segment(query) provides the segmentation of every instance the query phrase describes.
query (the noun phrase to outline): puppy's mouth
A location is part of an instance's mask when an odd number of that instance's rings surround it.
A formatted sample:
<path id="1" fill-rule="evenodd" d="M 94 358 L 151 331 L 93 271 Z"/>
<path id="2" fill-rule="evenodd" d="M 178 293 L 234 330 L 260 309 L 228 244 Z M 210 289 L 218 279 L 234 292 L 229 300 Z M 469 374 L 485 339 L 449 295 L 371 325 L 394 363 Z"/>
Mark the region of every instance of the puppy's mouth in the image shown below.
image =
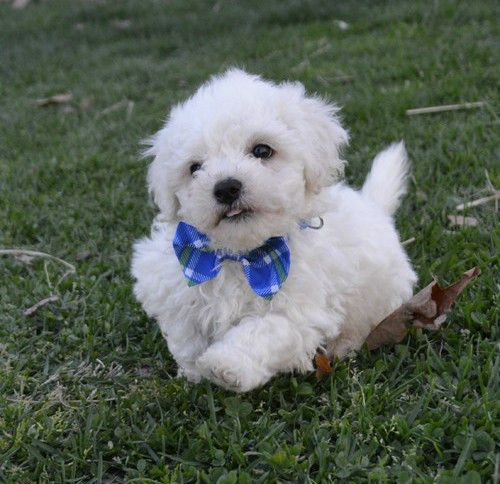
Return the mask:
<path id="1" fill-rule="evenodd" d="M 238 208 L 231 208 L 221 216 L 221 221 L 237 222 L 245 220 L 251 217 L 254 213 L 251 209 L 247 208 L 240 207 Z"/>

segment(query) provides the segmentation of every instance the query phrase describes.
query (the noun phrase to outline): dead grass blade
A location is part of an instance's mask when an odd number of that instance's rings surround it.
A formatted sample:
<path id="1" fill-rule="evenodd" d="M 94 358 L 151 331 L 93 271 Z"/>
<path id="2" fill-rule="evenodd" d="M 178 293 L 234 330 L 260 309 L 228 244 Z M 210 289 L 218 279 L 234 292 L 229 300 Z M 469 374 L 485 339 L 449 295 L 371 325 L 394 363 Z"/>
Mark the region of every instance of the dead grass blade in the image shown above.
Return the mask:
<path id="1" fill-rule="evenodd" d="M 410 109 L 406 110 L 406 115 L 410 116 L 414 115 L 435 113 L 442 112 L 458 110 L 478 108 L 485 106 L 487 103 L 483 101 L 477 102 L 469 102 L 457 104 L 445 105 L 434 106 L 419 108 Z"/>
<path id="2" fill-rule="evenodd" d="M 57 301 L 60 299 L 58 295 L 52 295 L 39 301 L 35 304 L 23 312 L 24 316 L 30 316 L 34 314 L 39 308 L 49 303 Z"/>
<path id="3" fill-rule="evenodd" d="M 71 101 L 73 98 L 72 94 L 68 93 L 62 94 L 57 94 L 44 98 L 40 98 L 35 100 L 35 104 L 40 107 L 46 107 L 44 106 L 63 104 Z"/>
<path id="4" fill-rule="evenodd" d="M 68 262 L 62 259 L 52 255 L 45 253 L 37 251 L 26 250 L 18 249 L 0 249 L 0 255 L 10 255 L 17 258 L 22 257 L 30 257 L 34 258 L 38 257 L 51 259 L 57 261 L 65 266 L 69 269 L 69 273 L 76 273 L 76 267 Z"/>

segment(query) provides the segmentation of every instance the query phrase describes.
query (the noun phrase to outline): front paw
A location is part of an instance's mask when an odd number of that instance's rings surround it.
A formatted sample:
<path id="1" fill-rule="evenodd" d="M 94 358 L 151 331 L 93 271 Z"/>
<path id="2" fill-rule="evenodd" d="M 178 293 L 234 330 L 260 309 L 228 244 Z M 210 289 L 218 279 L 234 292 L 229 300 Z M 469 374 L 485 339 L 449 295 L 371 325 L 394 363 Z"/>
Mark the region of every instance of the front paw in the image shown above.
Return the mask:
<path id="1" fill-rule="evenodd" d="M 197 361 L 196 365 L 198 370 L 204 377 L 218 385 L 230 390 L 237 392 L 247 392 L 263 384 L 268 381 L 271 375 L 262 368 L 255 364 L 248 355 L 233 348 L 218 344 L 208 348 L 208 349 Z"/>
<path id="2" fill-rule="evenodd" d="M 179 366 L 177 373 L 177 378 L 185 377 L 189 382 L 194 383 L 199 383 L 201 380 L 202 376 L 197 369 L 191 366 L 192 365 L 187 366 Z"/>

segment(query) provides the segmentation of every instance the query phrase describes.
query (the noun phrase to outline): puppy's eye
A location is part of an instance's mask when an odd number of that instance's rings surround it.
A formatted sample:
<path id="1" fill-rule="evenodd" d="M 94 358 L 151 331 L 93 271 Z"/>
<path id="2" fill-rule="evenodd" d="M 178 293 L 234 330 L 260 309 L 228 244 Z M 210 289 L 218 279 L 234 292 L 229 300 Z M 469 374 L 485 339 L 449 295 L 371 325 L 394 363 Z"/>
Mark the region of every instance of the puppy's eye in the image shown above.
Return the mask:
<path id="1" fill-rule="evenodd" d="M 257 144 L 252 150 L 252 155 L 257 158 L 264 159 L 269 159 L 274 153 L 273 149 L 269 146 L 265 144 Z"/>
<path id="2" fill-rule="evenodd" d="M 191 175 L 192 175 L 201 168 L 201 163 L 197 162 L 195 162 L 190 165 L 190 171 Z"/>

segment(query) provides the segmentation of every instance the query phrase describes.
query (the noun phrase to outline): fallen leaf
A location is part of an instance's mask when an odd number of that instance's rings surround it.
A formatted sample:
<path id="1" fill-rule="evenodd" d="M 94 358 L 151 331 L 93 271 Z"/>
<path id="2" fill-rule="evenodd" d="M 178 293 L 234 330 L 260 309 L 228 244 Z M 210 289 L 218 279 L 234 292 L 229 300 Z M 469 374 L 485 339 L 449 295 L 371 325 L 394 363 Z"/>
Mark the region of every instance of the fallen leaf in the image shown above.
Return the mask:
<path id="1" fill-rule="evenodd" d="M 18 10 L 23 9 L 28 6 L 31 2 L 31 0 L 14 0 L 12 4 L 12 8 Z"/>
<path id="2" fill-rule="evenodd" d="M 75 260 L 81 262 L 79 261 L 84 261 L 92 257 L 91 251 L 85 250 L 76 255 Z"/>
<path id="3" fill-rule="evenodd" d="M 460 293 L 475 279 L 481 274 L 479 268 L 474 267 L 463 274 L 460 280 L 445 288 L 441 288 L 435 279 L 376 326 L 364 341 L 370 351 L 385 345 L 400 343 L 407 335 L 409 327 L 412 326 L 429 330 L 438 330 L 445 321 L 449 310 Z M 335 345 L 327 345 L 327 354 L 316 353 L 314 360 L 316 368 L 316 377 L 319 382 L 332 371 L 329 361 L 334 355 L 328 350 Z"/>
<path id="4" fill-rule="evenodd" d="M 316 378 L 318 382 L 324 380 L 322 379 L 333 371 L 327 356 L 321 353 L 316 353 L 314 360 L 316 368 Z"/>
<path id="5" fill-rule="evenodd" d="M 449 215 L 448 218 L 449 221 L 451 226 L 463 226 L 474 227 L 478 225 L 478 220 L 474 217 L 470 216 L 454 215 Z"/>
<path id="6" fill-rule="evenodd" d="M 79 102 L 80 109 L 84 110 L 88 110 L 92 108 L 94 106 L 95 102 L 95 98 L 94 96 L 90 96 L 85 98 L 84 98 Z"/>
<path id="7" fill-rule="evenodd" d="M 122 19 L 124 20 L 115 20 L 111 21 L 111 25 L 116 28 L 120 30 L 125 30 L 131 27 L 132 23 L 131 20 L 127 19 Z"/>
<path id="8" fill-rule="evenodd" d="M 481 274 L 479 268 L 475 267 L 464 273 L 461 279 L 447 288 L 441 288 L 435 280 L 415 295 L 407 302 L 388 316 L 370 333 L 365 342 L 370 350 L 375 349 L 383 345 L 398 343 L 404 339 L 410 325 L 436 331 L 446 319 L 447 313 L 458 296 L 468 284 Z"/>
<path id="9" fill-rule="evenodd" d="M 402 341 L 406 336 L 408 332 L 407 322 L 411 319 L 412 314 L 407 305 L 403 305 L 382 321 L 369 335 L 365 341 L 367 347 L 371 350 L 387 344 L 396 344 Z"/>
<path id="10" fill-rule="evenodd" d="M 39 308 L 51 302 L 54 302 L 59 300 L 59 296 L 55 295 L 52 295 L 38 302 L 29 308 L 24 311 L 24 316 L 30 316 L 34 314 Z"/>
<path id="11" fill-rule="evenodd" d="M 436 282 L 431 289 L 431 298 L 435 303 L 437 307 L 436 315 L 429 317 L 424 313 L 414 312 L 413 326 L 434 330 L 437 330 L 446 319 L 446 314 L 450 309 L 455 300 L 466 287 L 481 274 L 479 268 L 474 267 L 463 274 L 460 280 L 445 288 L 441 288 Z"/>
<path id="12" fill-rule="evenodd" d="M 27 265 L 28 266 L 33 266 L 33 261 L 34 257 L 24 254 L 17 254 L 19 255 L 14 255 L 14 258 L 20 262 L 21 262 Z"/>
<path id="13" fill-rule="evenodd" d="M 38 106 L 42 107 L 50 105 L 59 104 L 63 104 L 68 102 L 72 100 L 73 98 L 72 94 L 68 93 L 64 93 L 66 94 L 58 94 L 54 95 L 44 98 L 37 99 L 35 102 Z"/>

